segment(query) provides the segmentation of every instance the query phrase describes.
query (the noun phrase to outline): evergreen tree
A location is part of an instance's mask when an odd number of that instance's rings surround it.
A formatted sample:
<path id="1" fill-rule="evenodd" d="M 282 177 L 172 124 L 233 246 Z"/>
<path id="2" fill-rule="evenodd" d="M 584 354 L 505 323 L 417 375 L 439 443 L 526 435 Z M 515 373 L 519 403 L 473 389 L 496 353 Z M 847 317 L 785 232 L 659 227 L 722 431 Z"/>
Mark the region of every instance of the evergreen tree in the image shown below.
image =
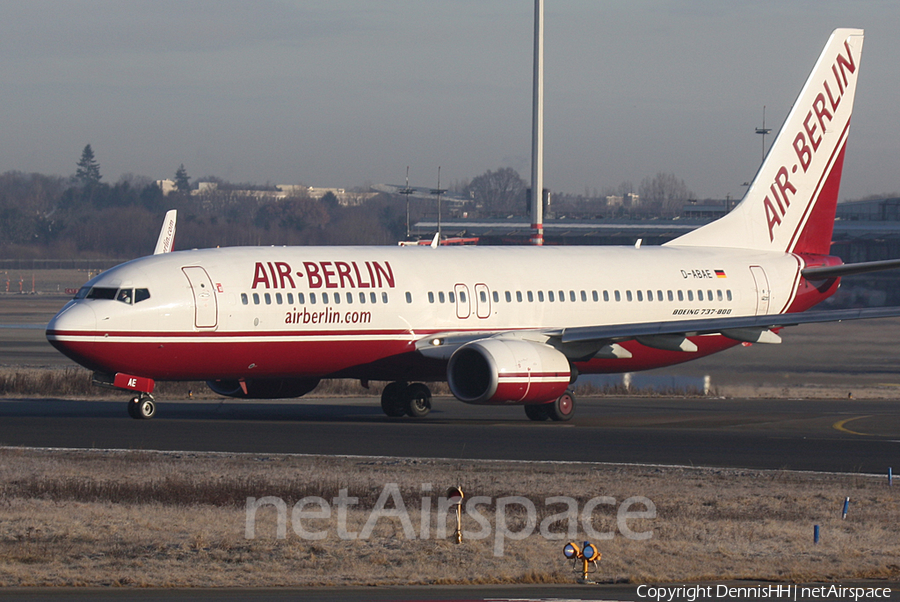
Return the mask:
<path id="1" fill-rule="evenodd" d="M 101 176 L 98 162 L 95 159 L 94 153 L 89 143 L 84 148 L 80 159 L 77 164 L 77 168 L 75 177 L 83 186 L 88 187 L 98 184 L 101 180 Z"/>
<path id="2" fill-rule="evenodd" d="M 177 170 L 175 176 L 175 185 L 176 189 L 180 192 L 188 192 L 190 189 L 190 183 L 188 175 L 185 168 L 182 163 Z"/>

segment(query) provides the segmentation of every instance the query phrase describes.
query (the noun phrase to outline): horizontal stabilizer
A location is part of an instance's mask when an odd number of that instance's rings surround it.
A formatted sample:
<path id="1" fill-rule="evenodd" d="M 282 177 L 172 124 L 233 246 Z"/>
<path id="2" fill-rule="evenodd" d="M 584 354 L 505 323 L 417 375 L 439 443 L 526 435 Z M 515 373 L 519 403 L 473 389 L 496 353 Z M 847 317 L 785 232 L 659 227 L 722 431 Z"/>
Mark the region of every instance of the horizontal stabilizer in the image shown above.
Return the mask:
<path id="1" fill-rule="evenodd" d="M 801 271 L 802 276 L 809 280 L 822 280 L 859 274 L 896 269 L 900 268 L 900 259 L 892 259 L 888 260 L 856 263 L 833 266 L 826 266 L 806 268 Z"/>

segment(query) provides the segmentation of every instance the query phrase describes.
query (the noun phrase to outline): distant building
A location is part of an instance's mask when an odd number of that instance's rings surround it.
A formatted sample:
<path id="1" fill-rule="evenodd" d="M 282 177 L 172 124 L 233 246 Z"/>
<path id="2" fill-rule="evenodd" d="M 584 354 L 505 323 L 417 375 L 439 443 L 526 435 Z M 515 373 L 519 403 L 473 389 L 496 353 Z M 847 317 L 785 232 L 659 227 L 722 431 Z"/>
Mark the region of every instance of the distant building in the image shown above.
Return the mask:
<path id="1" fill-rule="evenodd" d="M 840 203 L 837 206 L 836 219 L 847 221 L 900 221 L 900 198 L 888 198 L 881 199 Z"/>

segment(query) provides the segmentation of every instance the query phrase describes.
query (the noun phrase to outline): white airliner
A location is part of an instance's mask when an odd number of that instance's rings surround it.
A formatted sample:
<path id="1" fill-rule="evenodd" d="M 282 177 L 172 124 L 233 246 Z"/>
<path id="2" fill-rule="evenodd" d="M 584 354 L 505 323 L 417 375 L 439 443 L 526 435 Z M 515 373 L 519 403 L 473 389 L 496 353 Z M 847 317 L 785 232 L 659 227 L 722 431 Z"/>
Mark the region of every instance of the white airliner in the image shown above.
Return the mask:
<path id="1" fill-rule="evenodd" d="M 431 392 L 421 381 L 447 380 L 454 396 L 469 404 L 523 404 L 529 419 L 569 420 L 575 412 L 575 399 L 568 390 L 579 374 L 625 372 L 673 365 L 746 343 L 779 343 L 779 328 L 802 323 L 900 315 L 900 308 L 805 312 L 837 290 L 841 275 L 898 267 L 898 261 L 845 265 L 828 254 L 863 41 L 862 30 L 842 29 L 834 31 L 743 201 L 728 215 L 659 247 L 342 247 L 245 247 L 171 252 L 175 215 L 167 216 L 156 254 L 117 266 L 89 281 L 47 326 L 47 338 L 62 353 L 95 372 L 95 381 L 135 392 L 127 407 L 135 419 L 154 416 L 153 387 L 157 380 L 205 380 L 216 393 L 243 398 L 298 397 L 312 390 L 323 377 L 391 381 L 382 394 L 382 408 L 388 416 L 423 416 L 429 412 Z"/>

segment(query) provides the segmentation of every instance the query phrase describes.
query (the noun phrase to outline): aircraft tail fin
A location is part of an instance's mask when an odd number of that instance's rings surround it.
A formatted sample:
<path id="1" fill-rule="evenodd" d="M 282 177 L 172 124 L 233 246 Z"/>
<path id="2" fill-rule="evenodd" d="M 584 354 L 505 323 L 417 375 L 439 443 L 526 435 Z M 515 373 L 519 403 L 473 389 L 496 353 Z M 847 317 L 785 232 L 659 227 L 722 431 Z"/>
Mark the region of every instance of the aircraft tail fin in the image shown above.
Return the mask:
<path id="1" fill-rule="evenodd" d="M 171 252 L 173 248 L 176 226 L 177 210 L 174 209 L 167 212 L 155 247 L 154 254 L 158 254 Z"/>
<path id="2" fill-rule="evenodd" d="M 666 243 L 672 246 L 722 247 L 800 253 L 829 254 L 846 144 L 854 99 L 864 35 L 861 29 L 838 29 L 833 32 L 745 196 L 732 212 L 718 220 Z"/>

